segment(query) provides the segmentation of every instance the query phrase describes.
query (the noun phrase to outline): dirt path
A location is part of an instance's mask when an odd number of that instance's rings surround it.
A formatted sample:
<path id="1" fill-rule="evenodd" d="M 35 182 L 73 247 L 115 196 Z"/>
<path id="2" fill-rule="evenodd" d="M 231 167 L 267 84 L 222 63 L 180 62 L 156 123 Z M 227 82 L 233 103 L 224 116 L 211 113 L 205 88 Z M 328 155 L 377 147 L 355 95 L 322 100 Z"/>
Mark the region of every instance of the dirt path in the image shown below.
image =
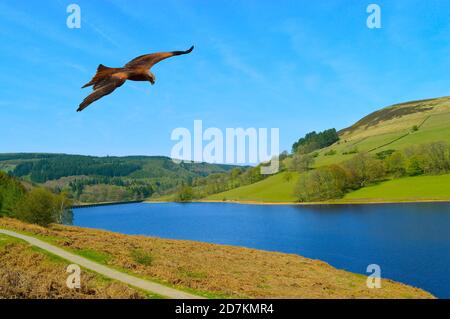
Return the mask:
<path id="1" fill-rule="evenodd" d="M 153 293 L 163 296 L 176 299 L 204 299 L 201 297 L 184 292 L 156 283 L 136 277 L 127 274 L 89 260 L 83 257 L 73 254 L 55 246 L 30 236 L 25 235 L 12 231 L 0 229 L 0 233 L 24 240 L 34 246 L 38 247 L 62 258 L 73 263 L 107 277 L 144 290 Z"/>

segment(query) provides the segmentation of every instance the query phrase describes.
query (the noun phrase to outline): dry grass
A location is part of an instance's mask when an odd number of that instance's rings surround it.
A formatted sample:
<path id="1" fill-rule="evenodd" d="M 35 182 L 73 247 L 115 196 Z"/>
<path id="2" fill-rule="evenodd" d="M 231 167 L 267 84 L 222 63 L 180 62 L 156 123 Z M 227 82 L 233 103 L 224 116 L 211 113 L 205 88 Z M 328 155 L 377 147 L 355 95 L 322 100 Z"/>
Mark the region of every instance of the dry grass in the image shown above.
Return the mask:
<path id="1" fill-rule="evenodd" d="M 81 277 L 81 289 L 69 289 L 66 285 L 66 280 L 69 274 L 65 271 L 69 263 L 32 247 L 26 243 L 1 235 L 0 240 L 0 298 L 37 298 L 41 299 L 52 298 L 73 298 L 82 299 L 99 298 L 103 299 L 108 298 L 141 298 L 145 297 L 143 294 L 123 284 L 105 279 L 95 274 L 82 270 Z"/>
<path id="2" fill-rule="evenodd" d="M 262 251 L 244 248 L 187 241 L 171 240 L 140 236 L 130 236 L 104 231 L 56 225 L 48 229 L 37 226 L 25 224 L 11 219 L 0 219 L 0 227 L 36 234 L 41 238 L 73 251 L 94 251 L 103 256 L 109 256 L 106 263 L 111 266 L 182 288 L 187 288 L 219 295 L 234 297 L 265 298 L 432 298 L 433 296 L 422 290 L 384 279 L 382 289 L 369 289 L 365 286 L 367 277 L 336 269 L 323 262 L 294 255 Z M 147 256 L 143 259 L 151 262 L 142 262 L 142 256 Z"/>

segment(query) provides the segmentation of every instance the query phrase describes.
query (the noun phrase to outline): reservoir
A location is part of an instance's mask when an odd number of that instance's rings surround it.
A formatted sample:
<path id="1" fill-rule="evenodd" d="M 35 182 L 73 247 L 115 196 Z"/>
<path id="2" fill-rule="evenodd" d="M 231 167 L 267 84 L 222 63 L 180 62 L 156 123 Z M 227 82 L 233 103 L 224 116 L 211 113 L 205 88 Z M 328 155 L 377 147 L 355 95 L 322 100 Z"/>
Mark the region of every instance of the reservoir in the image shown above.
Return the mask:
<path id="1" fill-rule="evenodd" d="M 126 234 L 135 234 L 174 239 L 182 239 L 246 247 L 301 255 L 305 257 L 322 260 L 337 268 L 366 275 L 367 265 L 374 264 L 380 265 L 382 277 L 391 279 L 425 289 L 440 298 L 450 298 L 450 203 L 379 204 L 357 205 L 320 205 L 310 206 L 288 205 L 247 205 L 224 203 L 137 203 L 74 209 L 74 225 L 84 227 L 103 229 Z"/>

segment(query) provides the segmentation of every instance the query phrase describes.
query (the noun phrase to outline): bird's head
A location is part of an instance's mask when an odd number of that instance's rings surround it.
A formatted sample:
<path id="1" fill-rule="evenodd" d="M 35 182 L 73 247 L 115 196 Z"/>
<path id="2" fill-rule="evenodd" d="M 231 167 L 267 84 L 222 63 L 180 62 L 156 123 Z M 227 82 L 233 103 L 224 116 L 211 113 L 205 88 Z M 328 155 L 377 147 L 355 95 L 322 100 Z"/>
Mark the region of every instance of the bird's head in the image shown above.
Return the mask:
<path id="1" fill-rule="evenodd" d="M 151 72 L 149 70 L 148 77 L 148 78 L 152 85 L 154 85 L 156 81 L 156 79 L 155 75 Z"/>

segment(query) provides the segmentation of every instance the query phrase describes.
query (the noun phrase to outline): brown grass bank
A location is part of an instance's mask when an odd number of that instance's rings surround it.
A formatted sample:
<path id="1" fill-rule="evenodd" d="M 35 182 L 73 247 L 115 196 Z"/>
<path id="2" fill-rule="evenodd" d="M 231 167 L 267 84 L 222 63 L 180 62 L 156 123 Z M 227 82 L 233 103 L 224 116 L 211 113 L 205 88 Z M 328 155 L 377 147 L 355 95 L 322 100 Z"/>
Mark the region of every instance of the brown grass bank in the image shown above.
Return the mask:
<path id="1" fill-rule="evenodd" d="M 68 274 L 65 269 L 70 263 L 32 247 L 26 243 L 4 235 L 0 235 L 0 298 L 24 298 L 31 299 L 62 298 L 66 299 L 73 298 L 80 299 L 105 298 L 144 298 L 145 295 L 123 284 L 111 281 L 89 272 L 82 270 L 81 277 L 81 289 L 69 289 L 66 285 L 66 281 Z"/>
<path id="2" fill-rule="evenodd" d="M 365 276 L 336 269 L 323 262 L 306 258 L 296 255 L 277 253 L 244 248 L 180 240 L 170 240 L 141 236 L 132 236 L 92 229 L 54 225 L 47 229 L 3 217 L 0 221 L 0 227 L 36 235 L 40 238 L 84 256 L 113 267 L 180 288 L 185 288 L 208 293 L 212 296 L 259 298 L 432 298 L 433 296 L 423 290 L 384 279 L 380 289 L 367 289 Z"/>

